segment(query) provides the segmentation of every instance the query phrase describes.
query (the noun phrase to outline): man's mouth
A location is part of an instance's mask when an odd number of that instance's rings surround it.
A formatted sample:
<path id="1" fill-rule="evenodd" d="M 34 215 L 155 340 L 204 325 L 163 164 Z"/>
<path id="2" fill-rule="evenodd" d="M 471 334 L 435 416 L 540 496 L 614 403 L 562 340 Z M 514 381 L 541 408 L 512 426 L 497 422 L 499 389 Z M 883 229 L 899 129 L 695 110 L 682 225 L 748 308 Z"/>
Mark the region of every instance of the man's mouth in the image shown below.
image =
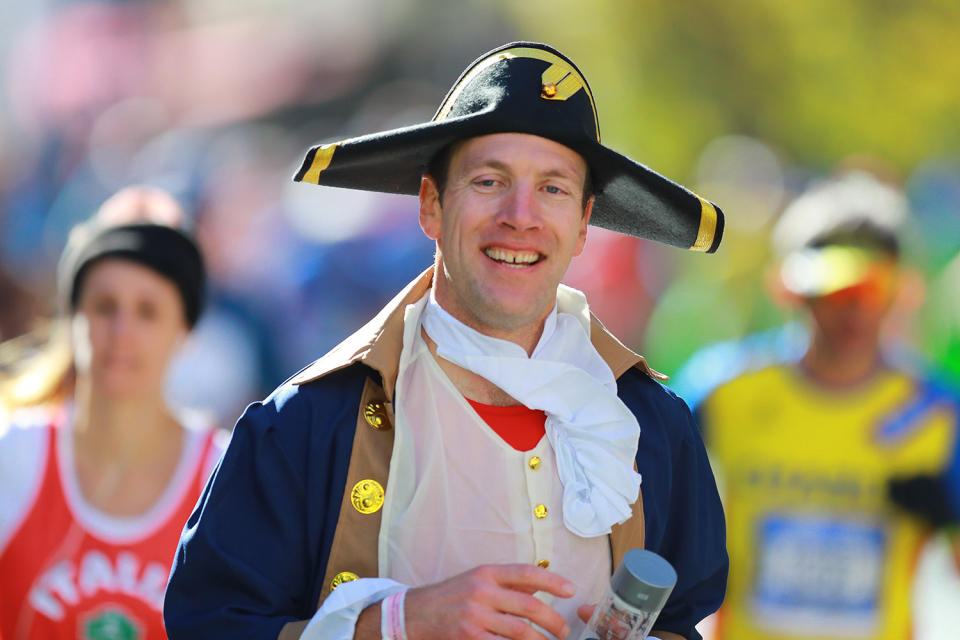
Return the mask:
<path id="1" fill-rule="evenodd" d="M 525 268 L 533 265 L 540 261 L 543 256 L 539 253 L 535 251 L 521 250 L 512 250 L 499 247 L 489 247 L 483 250 L 487 256 L 493 260 L 499 263 L 512 268 Z"/>

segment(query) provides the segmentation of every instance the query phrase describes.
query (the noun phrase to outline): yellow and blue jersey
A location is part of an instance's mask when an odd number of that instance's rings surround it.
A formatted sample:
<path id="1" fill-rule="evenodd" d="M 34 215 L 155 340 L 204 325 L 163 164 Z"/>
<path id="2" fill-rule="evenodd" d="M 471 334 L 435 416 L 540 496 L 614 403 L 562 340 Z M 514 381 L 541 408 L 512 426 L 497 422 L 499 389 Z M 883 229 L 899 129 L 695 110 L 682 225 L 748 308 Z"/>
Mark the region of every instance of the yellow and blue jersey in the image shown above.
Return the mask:
<path id="1" fill-rule="evenodd" d="M 722 384 L 704 398 L 697 411 L 721 485 L 726 512 L 730 569 L 727 596 L 718 621 L 718 639 L 755 640 L 853 638 L 904 640 L 910 636 L 910 591 L 917 557 L 931 528 L 893 505 L 888 496 L 890 479 L 931 475 L 943 478 L 955 514 L 960 500 L 960 462 L 958 454 L 958 406 L 954 395 L 902 372 L 883 370 L 861 385 L 840 391 L 823 387 L 809 379 L 794 363 L 777 363 L 751 371 Z"/>

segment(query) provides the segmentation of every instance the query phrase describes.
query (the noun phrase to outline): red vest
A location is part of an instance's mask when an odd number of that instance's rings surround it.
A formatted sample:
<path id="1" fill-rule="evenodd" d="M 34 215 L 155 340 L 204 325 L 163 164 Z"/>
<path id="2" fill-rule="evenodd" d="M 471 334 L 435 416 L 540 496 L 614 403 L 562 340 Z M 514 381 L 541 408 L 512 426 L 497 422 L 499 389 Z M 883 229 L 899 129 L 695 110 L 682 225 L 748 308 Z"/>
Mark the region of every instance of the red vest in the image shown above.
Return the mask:
<path id="1" fill-rule="evenodd" d="M 193 469 L 178 470 L 174 478 L 180 488 L 157 513 L 140 527 L 114 535 L 91 530 L 77 516 L 68 497 L 59 461 L 66 452 L 58 451 L 58 428 L 52 425 L 46 429 L 47 448 L 40 486 L 23 520 L 0 555 L 0 639 L 7 640 L 154 640 L 166 638 L 161 614 L 164 591 L 181 530 L 192 511 L 206 478 L 206 462 L 212 445 L 214 429 L 202 435 L 200 456 L 192 455 Z"/>

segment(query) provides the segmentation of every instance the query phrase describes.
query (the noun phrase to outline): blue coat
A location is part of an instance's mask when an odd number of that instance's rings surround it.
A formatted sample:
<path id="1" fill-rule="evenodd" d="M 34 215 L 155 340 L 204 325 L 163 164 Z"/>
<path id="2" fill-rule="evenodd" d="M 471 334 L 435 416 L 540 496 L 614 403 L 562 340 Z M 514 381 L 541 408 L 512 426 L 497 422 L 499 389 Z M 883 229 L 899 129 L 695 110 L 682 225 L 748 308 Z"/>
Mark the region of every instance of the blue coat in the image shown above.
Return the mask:
<path id="1" fill-rule="evenodd" d="M 230 444 L 186 526 L 175 559 L 164 606 L 164 617 L 170 639 L 223 639 L 297 637 L 292 625 L 280 636 L 286 623 L 310 618 L 330 589 L 331 576 L 341 579 L 343 569 L 364 577 L 376 575 L 376 539 L 380 517 L 367 517 L 348 507 L 352 478 L 381 477 L 385 484 L 392 441 L 391 404 L 402 333 L 402 314 L 407 302 L 418 299 L 429 286 L 430 270 L 403 291 L 363 329 L 276 390 L 266 400 L 250 405 L 237 423 Z M 618 378 L 618 395 L 636 415 L 642 431 L 636 466 L 644 478 L 634 517 L 610 535 L 614 566 L 627 548 L 641 545 L 664 556 L 677 570 L 679 581 L 654 628 L 698 640 L 694 625 L 720 606 L 725 591 L 727 566 L 723 512 L 703 444 L 685 403 L 653 378 L 656 374 L 594 321 L 591 338 Z M 364 408 L 385 406 L 383 425 L 374 430 L 364 416 Z"/>

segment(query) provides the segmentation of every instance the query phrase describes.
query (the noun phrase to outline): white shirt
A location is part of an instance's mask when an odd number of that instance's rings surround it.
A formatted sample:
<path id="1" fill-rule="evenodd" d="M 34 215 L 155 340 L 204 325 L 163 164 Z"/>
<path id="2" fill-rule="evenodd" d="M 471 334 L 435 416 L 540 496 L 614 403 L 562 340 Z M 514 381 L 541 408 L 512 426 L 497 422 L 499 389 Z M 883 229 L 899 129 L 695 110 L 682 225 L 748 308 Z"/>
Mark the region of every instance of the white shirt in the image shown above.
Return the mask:
<path id="1" fill-rule="evenodd" d="M 426 298 L 407 310 L 403 351 L 397 385 L 396 432 L 385 499 L 379 549 L 380 575 L 414 587 L 435 583 L 484 564 L 549 562 L 549 568 L 577 585 L 577 594 L 568 600 L 539 592 L 536 596 L 562 614 L 574 632 L 583 626 L 576 614 L 578 605 L 599 603 L 609 582 L 611 572 L 608 536 L 580 537 L 564 526 L 562 514 L 563 487 L 557 474 L 554 452 L 546 436 L 529 452 L 517 451 L 502 439 L 479 416 L 442 371 L 421 336 L 419 318 Z M 540 464 L 529 464 L 535 456 Z"/>

